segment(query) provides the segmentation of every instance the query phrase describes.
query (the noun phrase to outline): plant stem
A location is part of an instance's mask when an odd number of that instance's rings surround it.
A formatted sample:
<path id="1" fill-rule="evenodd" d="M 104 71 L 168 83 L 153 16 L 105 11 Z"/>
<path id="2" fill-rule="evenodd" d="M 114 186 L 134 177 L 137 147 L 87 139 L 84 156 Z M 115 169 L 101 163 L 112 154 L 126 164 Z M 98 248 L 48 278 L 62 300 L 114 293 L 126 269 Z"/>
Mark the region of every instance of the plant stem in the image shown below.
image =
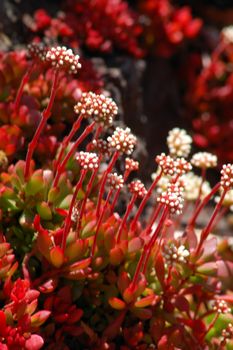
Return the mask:
<path id="1" fill-rule="evenodd" d="M 215 208 L 210 219 L 208 224 L 205 229 L 203 229 L 199 243 L 197 247 L 197 249 L 196 254 L 198 255 L 202 246 L 204 241 L 205 241 L 209 234 L 213 225 L 215 219 L 217 215 L 221 208 L 222 203 L 226 194 L 227 190 L 225 189 L 222 194 L 219 201 L 215 207 Z"/>
<path id="2" fill-rule="evenodd" d="M 217 183 L 213 188 L 210 193 L 206 196 L 198 206 L 195 211 L 188 224 L 188 227 L 193 227 L 195 224 L 197 218 L 201 211 L 204 207 L 209 201 L 214 194 L 218 191 L 220 187 L 220 183 Z"/>
<path id="3" fill-rule="evenodd" d="M 55 70 L 54 74 L 53 83 L 51 91 L 50 98 L 49 102 L 46 108 L 42 113 L 41 120 L 34 135 L 32 140 L 29 144 L 27 153 L 26 158 L 25 170 L 24 175 L 26 179 L 27 179 L 29 175 L 30 165 L 33 154 L 38 142 L 40 136 L 42 132 L 51 113 L 51 111 L 54 101 L 58 85 L 58 75 L 59 71 Z"/>
<path id="4" fill-rule="evenodd" d="M 76 141 L 74 143 L 69 151 L 61 163 L 58 165 L 57 170 L 53 184 L 53 187 L 57 187 L 60 177 L 67 163 L 72 156 L 76 149 L 79 145 L 92 131 L 95 125 L 95 122 L 93 122 L 88 126 L 86 128 Z"/>
<path id="5" fill-rule="evenodd" d="M 16 112 L 18 111 L 20 102 L 22 97 L 23 91 L 25 86 L 29 80 L 33 70 L 34 66 L 34 62 L 32 63 L 31 63 L 23 77 L 21 81 L 21 83 L 19 89 L 18 89 L 14 105 L 14 111 Z"/>
<path id="6" fill-rule="evenodd" d="M 77 196 L 87 172 L 86 168 L 85 170 L 83 170 L 85 169 L 81 170 L 81 175 L 79 180 L 77 184 L 74 192 L 72 198 L 71 203 L 69 209 L 68 216 L 66 217 L 65 224 L 62 237 L 62 243 L 61 247 L 63 252 L 65 251 L 66 243 L 66 239 L 68 235 L 70 229 L 71 223 L 71 218 L 75 202 L 76 202 Z"/>
<path id="7" fill-rule="evenodd" d="M 203 340 L 208 333 L 214 326 L 219 316 L 219 314 L 217 313 L 212 321 L 209 325 L 207 329 L 202 337 Z"/>
<path id="8" fill-rule="evenodd" d="M 61 144 L 61 149 L 58 155 L 56 162 L 56 169 L 58 165 L 59 165 L 62 158 L 65 150 L 69 143 L 72 139 L 75 134 L 78 130 L 83 119 L 83 117 L 82 113 L 74 123 L 70 132 L 64 139 Z"/>
<path id="9" fill-rule="evenodd" d="M 162 205 L 160 202 L 156 207 L 152 217 L 149 224 L 148 225 L 143 233 L 143 236 L 148 236 L 146 235 L 150 234 L 152 227 L 156 220 L 162 207 Z"/>
<path id="10" fill-rule="evenodd" d="M 142 252 L 133 278 L 132 285 L 132 289 L 134 288 L 137 282 L 139 275 L 141 269 L 143 265 L 143 263 L 146 257 L 146 261 L 145 263 L 146 265 L 149 258 L 150 252 L 155 241 L 161 229 L 165 219 L 167 212 L 167 208 L 164 208 L 164 210 L 156 229 L 149 242 L 144 247 Z"/>
<path id="11" fill-rule="evenodd" d="M 130 228 L 130 230 L 135 230 L 136 224 L 146 204 L 152 193 L 152 192 L 157 184 L 161 177 L 163 172 L 162 173 L 162 169 L 159 174 L 152 183 L 147 193 L 144 197 L 140 204 L 140 205 L 136 214 L 133 220 L 132 221 Z"/>
<path id="12" fill-rule="evenodd" d="M 91 145 L 93 141 L 94 140 L 98 139 L 100 134 L 101 134 L 103 128 L 102 126 L 98 126 L 98 127 L 95 132 L 95 134 L 94 134 L 91 142 L 87 145 L 86 150 L 89 151 L 90 151 Z"/>
<path id="13" fill-rule="evenodd" d="M 121 188 L 119 188 L 116 192 L 113 199 L 111 206 L 111 215 L 112 215 L 117 202 L 120 194 Z M 130 173 L 129 169 L 128 171 L 127 169 L 124 173 L 123 180 L 124 178 L 124 182 L 126 181 Z"/>
<path id="14" fill-rule="evenodd" d="M 120 243 L 123 230 L 124 227 L 128 217 L 130 213 L 131 212 L 135 202 L 137 198 L 137 196 L 135 193 L 131 198 L 131 199 L 128 205 L 127 204 L 127 208 L 124 216 L 121 222 L 120 226 L 118 230 L 117 237 L 117 244 L 119 244 Z"/>
<path id="15" fill-rule="evenodd" d="M 165 221 L 168 213 L 169 208 L 165 207 L 162 214 L 158 224 L 153 235 L 152 236 L 146 248 L 145 255 L 145 260 L 143 270 L 143 272 L 146 272 L 146 270 L 151 252 L 156 240 L 157 239 Z"/>
<path id="16" fill-rule="evenodd" d="M 84 214 L 86 203 L 91 190 L 93 185 L 93 183 L 97 174 L 98 170 L 98 168 L 96 168 L 92 174 L 90 179 L 88 183 L 86 188 L 85 195 L 84 199 L 83 199 L 80 211 L 79 220 L 77 230 L 77 238 L 79 238 L 80 234 L 82 219 L 82 218 Z"/>
<path id="17" fill-rule="evenodd" d="M 96 230 L 94 237 L 91 253 L 92 258 L 94 255 L 97 242 L 97 239 L 99 231 L 103 218 L 104 215 L 106 210 L 109 203 L 109 201 L 113 191 L 113 189 L 111 189 L 108 194 L 104 205 L 100 215 L 98 218 Z"/>
<path id="18" fill-rule="evenodd" d="M 203 185 L 206 178 L 206 168 L 202 168 L 201 183 L 199 189 L 198 195 L 195 205 L 195 207 L 196 209 L 199 204 L 201 199 Z"/>
<path id="19" fill-rule="evenodd" d="M 106 184 L 108 174 L 112 171 L 112 169 L 114 166 L 116 162 L 119 157 L 120 153 L 119 152 L 115 152 L 106 170 L 105 171 L 100 183 L 100 186 L 98 199 L 96 212 L 96 216 L 99 217 L 100 213 L 101 202 L 103 197 L 105 184 Z"/>

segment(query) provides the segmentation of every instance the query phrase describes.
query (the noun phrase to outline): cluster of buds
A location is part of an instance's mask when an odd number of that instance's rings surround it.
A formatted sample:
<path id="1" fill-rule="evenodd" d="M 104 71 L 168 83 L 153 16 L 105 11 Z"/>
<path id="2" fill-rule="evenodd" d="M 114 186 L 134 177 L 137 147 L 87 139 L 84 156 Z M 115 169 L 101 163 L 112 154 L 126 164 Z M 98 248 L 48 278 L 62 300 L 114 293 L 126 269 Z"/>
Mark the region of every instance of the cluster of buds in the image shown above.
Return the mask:
<path id="1" fill-rule="evenodd" d="M 187 263 L 190 253 L 189 252 L 184 245 L 181 245 L 177 247 L 174 243 L 170 243 L 169 245 L 165 245 L 163 255 L 168 265 L 172 265 L 175 263 Z"/>
<path id="2" fill-rule="evenodd" d="M 207 152 L 198 152 L 192 156 L 191 163 L 196 167 L 204 169 L 216 167 L 217 165 L 217 156 L 211 153 Z"/>
<path id="3" fill-rule="evenodd" d="M 137 196 L 141 198 L 143 198 L 147 193 L 147 191 L 143 183 L 139 180 L 135 180 L 131 182 L 128 186 L 129 190 L 132 194 Z"/>
<path id="4" fill-rule="evenodd" d="M 127 157 L 125 160 L 125 170 L 132 172 L 133 171 L 137 171 L 139 168 L 139 162 L 134 160 L 135 159 L 129 158 Z"/>
<path id="5" fill-rule="evenodd" d="M 43 43 L 30 43 L 27 48 L 28 49 L 27 52 L 29 57 L 34 60 L 38 60 L 44 62 L 46 59 L 47 49 Z"/>
<path id="6" fill-rule="evenodd" d="M 169 150 L 170 154 L 175 157 L 188 157 L 189 154 L 191 150 L 192 139 L 190 135 L 187 134 L 186 130 L 178 128 L 175 128 L 171 130 L 170 131 L 167 138 L 167 143 Z"/>
<path id="7" fill-rule="evenodd" d="M 174 214 L 179 215 L 182 213 L 183 205 L 183 187 L 177 184 L 169 184 L 166 191 L 161 193 L 161 194 L 157 199 L 158 202 L 162 204 L 167 205 L 171 214 Z"/>
<path id="8" fill-rule="evenodd" d="M 231 323 L 230 322 L 224 330 L 223 328 L 222 335 L 222 336 L 224 340 L 231 339 L 233 338 L 233 324 Z"/>
<path id="9" fill-rule="evenodd" d="M 229 190 L 233 185 L 233 165 L 231 164 L 224 164 L 221 171 L 221 178 L 220 183 L 224 190 Z"/>
<path id="10" fill-rule="evenodd" d="M 53 47 L 47 50 L 46 57 L 46 61 L 48 61 L 53 67 L 57 68 L 61 68 L 65 70 L 70 74 L 76 74 L 81 67 L 81 65 L 79 61 L 80 59 L 79 55 L 74 55 L 74 54 L 71 49 L 67 49 L 66 47 L 62 46 L 63 47 L 57 46 L 59 47 Z"/>
<path id="11" fill-rule="evenodd" d="M 99 159 L 96 153 L 86 152 L 85 152 L 82 151 L 77 154 L 76 159 L 82 168 L 86 170 L 90 170 L 98 168 L 99 164 Z"/>
<path id="12" fill-rule="evenodd" d="M 224 300 L 218 299 L 216 301 L 215 299 L 213 306 L 213 310 L 220 314 L 222 314 L 231 313 L 231 309 L 229 308 L 227 303 Z"/>
<path id="13" fill-rule="evenodd" d="M 137 141 L 136 137 L 131 133 L 131 129 L 127 127 L 128 128 L 123 129 L 119 127 L 117 127 L 112 135 L 108 137 L 108 139 L 109 147 L 121 153 L 128 154 L 126 155 L 131 155 L 133 151 Z"/>
<path id="14" fill-rule="evenodd" d="M 109 173 L 107 179 L 107 183 L 111 189 L 117 190 L 122 188 L 124 184 L 124 180 L 122 176 L 123 175 L 119 175 L 116 173 Z"/>
<path id="15" fill-rule="evenodd" d="M 183 175 L 191 171 L 192 169 L 192 165 L 182 157 L 183 158 L 176 158 L 175 161 L 175 166 L 176 174 L 181 175 Z"/>
<path id="16" fill-rule="evenodd" d="M 159 154 L 161 155 L 156 156 L 155 160 L 159 166 L 162 170 L 165 175 L 168 175 L 172 176 L 176 173 L 175 164 L 175 160 L 170 156 L 165 154 L 165 153 Z"/>
<path id="17" fill-rule="evenodd" d="M 90 149 L 93 150 L 97 151 L 100 154 L 107 157 L 110 156 L 111 153 L 108 144 L 108 142 L 102 139 L 94 139 L 91 143 L 90 145 Z"/>
<path id="18" fill-rule="evenodd" d="M 112 125 L 114 117 L 118 114 L 118 108 L 116 104 L 113 99 L 102 94 L 100 95 L 96 94 L 92 92 L 86 92 L 88 93 L 83 93 L 80 99 L 74 108 L 75 113 L 79 114 L 86 118 L 92 117 L 95 121 L 97 123 L 102 126 L 108 127 L 108 126 Z"/>

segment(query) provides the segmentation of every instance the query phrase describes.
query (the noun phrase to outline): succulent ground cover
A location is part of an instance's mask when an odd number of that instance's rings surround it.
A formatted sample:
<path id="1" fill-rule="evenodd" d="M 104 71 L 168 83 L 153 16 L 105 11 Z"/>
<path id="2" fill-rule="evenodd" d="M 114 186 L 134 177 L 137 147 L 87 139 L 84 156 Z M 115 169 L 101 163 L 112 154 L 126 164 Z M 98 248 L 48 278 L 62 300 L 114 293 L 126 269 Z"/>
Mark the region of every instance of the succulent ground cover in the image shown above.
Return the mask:
<path id="1" fill-rule="evenodd" d="M 0 240 L 0 308 L 0 348 L 4 350 L 25 349 L 139 349 L 231 349 L 233 332 L 232 295 L 233 253 L 229 240 L 219 240 L 212 234 L 218 222 L 232 206 L 233 166 L 230 162 L 222 166 L 217 183 L 212 187 L 208 181 L 210 169 L 217 166 L 217 156 L 207 152 L 194 153 L 191 157 L 192 137 L 184 130 L 177 127 L 170 131 L 162 154 L 153 157 L 155 171 L 151 185 L 145 186 L 135 173 L 140 166 L 133 153 L 138 140 L 128 127 L 119 126 L 117 121 L 118 107 L 114 100 L 101 90 L 99 80 L 91 86 L 86 76 L 85 65 L 77 54 L 63 46 L 43 46 L 36 44 L 28 47 L 29 59 L 20 51 L 1 55 L 1 78 L 3 82 L 1 93 L 2 146 L 1 157 L 0 192 L 1 231 Z M 210 202 L 215 203 L 205 226 L 197 224 L 198 217 Z M 54 142 L 52 151 L 49 145 L 49 139 Z M 122 195 L 127 199 L 125 205 L 121 200 Z"/>

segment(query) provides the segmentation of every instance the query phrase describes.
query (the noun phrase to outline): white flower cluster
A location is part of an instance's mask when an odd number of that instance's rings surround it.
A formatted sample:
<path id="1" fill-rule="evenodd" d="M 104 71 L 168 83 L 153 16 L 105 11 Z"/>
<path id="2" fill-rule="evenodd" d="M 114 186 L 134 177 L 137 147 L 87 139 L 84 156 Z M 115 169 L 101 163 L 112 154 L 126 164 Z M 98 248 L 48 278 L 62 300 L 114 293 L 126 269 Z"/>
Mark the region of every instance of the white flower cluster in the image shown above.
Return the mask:
<path id="1" fill-rule="evenodd" d="M 205 181 L 202 184 L 202 177 L 198 176 L 192 172 L 189 172 L 189 173 L 182 176 L 182 178 L 184 186 L 184 198 L 189 201 L 194 201 L 198 199 L 201 183 L 202 185 L 201 194 L 200 199 L 202 199 L 208 195 L 210 193 L 211 189 L 209 182 Z"/>
<path id="2" fill-rule="evenodd" d="M 99 159 L 96 153 L 86 152 L 85 152 L 82 151 L 77 154 L 76 159 L 79 163 L 82 168 L 86 170 L 90 170 L 98 168 L 99 164 Z"/>
<path id="3" fill-rule="evenodd" d="M 75 55 L 71 49 L 68 49 L 64 46 L 60 47 L 60 46 L 56 47 L 53 47 L 47 50 L 46 57 L 46 59 L 52 66 L 57 68 L 61 68 L 65 70 L 70 74 L 76 74 L 81 67 L 81 65 L 79 61 L 80 59 L 79 55 Z"/>
<path id="4" fill-rule="evenodd" d="M 166 153 L 161 153 L 160 155 L 156 156 L 155 160 L 159 166 L 162 170 L 165 175 L 168 175 L 173 176 L 176 172 L 175 161 L 171 156 L 164 154 Z"/>
<path id="5" fill-rule="evenodd" d="M 137 141 L 136 137 L 131 133 L 131 129 L 127 127 L 128 128 L 123 129 L 119 127 L 117 127 L 112 135 L 107 138 L 110 147 L 115 150 L 128 155 L 131 155 L 133 151 Z"/>
<path id="6" fill-rule="evenodd" d="M 135 159 L 129 158 L 127 157 L 125 160 L 125 170 L 131 171 L 129 172 L 135 171 L 139 169 L 139 162 L 134 160 Z"/>
<path id="7" fill-rule="evenodd" d="M 233 324 L 229 323 L 226 328 L 222 330 L 222 337 L 225 339 L 232 339 L 233 337 Z"/>
<path id="8" fill-rule="evenodd" d="M 189 252 L 184 245 L 181 245 L 177 247 L 174 243 L 170 243 L 169 245 L 165 245 L 163 255 L 168 265 L 172 265 L 175 263 L 186 263 L 190 254 Z"/>
<path id="9" fill-rule="evenodd" d="M 175 157 L 188 157 L 189 154 L 191 150 L 192 139 L 190 135 L 187 134 L 186 130 L 178 128 L 173 128 L 175 129 L 170 130 L 167 139 L 167 143 L 169 150 L 170 154 Z"/>
<path id="10" fill-rule="evenodd" d="M 213 306 L 213 311 L 214 309 L 217 313 L 222 314 L 231 313 L 231 309 L 229 308 L 227 303 L 224 300 L 218 299 L 216 301 L 215 299 Z"/>
<path id="11" fill-rule="evenodd" d="M 117 190 L 122 188 L 124 184 L 124 181 L 122 175 L 118 175 L 117 173 L 109 173 L 107 179 L 107 183 L 111 189 Z"/>
<path id="12" fill-rule="evenodd" d="M 183 198 L 183 191 L 184 191 L 183 187 L 179 186 L 179 184 L 169 184 L 166 191 L 161 193 L 161 195 L 157 198 L 157 202 L 167 205 L 169 208 L 170 213 L 173 214 L 180 215 L 182 212 L 184 199 Z"/>
<path id="13" fill-rule="evenodd" d="M 226 190 L 229 190 L 233 185 L 233 164 L 224 164 L 221 171 L 221 178 L 220 182 L 222 187 Z"/>
<path id="14" fill-rule="evenodd" d="M 99 95 L 92 92 L 82 93 L 81 97 L 77 104 L 73 107 L 76 114 L 82 114 L 86 118 L 92 117 L 96 122 L 102 126 L 108 127 L 108 126 L 112 125 L 114 117 L 118 112 L 118 108 L 116 104 L 113 99 L 102 94 Z"/>
<path id="15" fill-rule="evenodd" d="M 182 157 L 180 158 L 176 158 L 175 160 L 175 164 L 176 174 L 181 175 L 183 175 L 191 171 L 192 169 L 192 165 L 186 160 Z"/>
<path id="16" fill-rule="evenodd" d="M 28 53 L 29 57 L 33 59 L 37 59 L 43 62 L 45 61 L 47 52 L 47 49 L 44 44 L 40 43 L 32 43 L 28 45 L 27 50 L 28 48 Z"/>
<path id="17" fill-rule="evenodd" d="M 225 39 L 226 39 L 230 42 L 233 43 L 233 25 L 229 25 L 231 26 L 227 26 L 223 28 L 221 32 Z"/>
<path id="18" fill-rule="evenodd" d="M 102 139 L 95 139 L 91 142 L 90 146 L 91 150 L 95 150 L 102 155 L 106 156 L 110 156 L 110 152 L 111 154 L 109 147 L 108 142 Z"/>
<path id="19" fill-rule="evenodd" d="M 217 156 L 211 153 L 207 152 L 198 152 L 192 156 L 191 162 L 192 164 L 193 165 L 199 168 L 204 168 L 204 169 L 216 167 L 217 165 Z"/>
<path id="20" fill-rule="evenodd" d="M 77 207 L 75 205 L 72 210 L 71 219 L 73 222 L 77 222 L 78 221 L 80 212 L 79 211 Z"/>
<path id="21" fill-rule="evenodd" d="M 139 180 L 135 180 L 131 182 L 128 186 L 129 190 L 132 194 L 136 195 L 141 198 L 143 198 L 147 193 L 147 191 L 143 183 Z"/>

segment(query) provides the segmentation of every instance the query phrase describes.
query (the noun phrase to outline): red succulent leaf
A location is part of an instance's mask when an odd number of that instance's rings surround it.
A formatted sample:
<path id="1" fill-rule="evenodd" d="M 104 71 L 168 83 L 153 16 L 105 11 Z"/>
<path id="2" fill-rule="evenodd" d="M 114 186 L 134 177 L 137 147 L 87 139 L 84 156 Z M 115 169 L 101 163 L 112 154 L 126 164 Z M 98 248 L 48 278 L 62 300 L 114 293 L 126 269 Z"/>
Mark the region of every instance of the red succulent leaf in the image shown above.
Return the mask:
<path id="1" fill-rule="evenodd" d="M 30 338 L 26 340 L 25 345 L 25 349 L 28 350 L 37 350 L 42 349 L 40 348 L 44 345 L 44 341 L 42 337 L 36 334 L 32 334 Z"/>
<path id="2" fill-rule="evenodd" d="M 188 300 L 183 296 L 177 296 L 175 300 L 174 304 L 180 311 L 189 312 L 190 309 Z"/>
<path id="3" fill-rule="evenodd" d="M 120 313 L 107 328 L 106 327 L 103 333 L 103 337 L 109 339 L 113 339 L 119 334 L 119 330 L 124 320 L 126 314 L 126 310 L 122 310 Z"/>
<path id="4" fill-rule="evenodd" d="M 125 290 L 129 285 L 130 283 L 130 279 L 128 275 L 124 270 L 120 275 L 118 280 L 117 285 L 119 289 L 121 294 L 123 295 L 123 294 Z"/>
<path id="5" fill-rule="evenodd" d="M 4 337 L 5 336 L 6 326 L 6 318 L 5 314 L 1 309 L 0 312 L 0 333 L 1 337 Z"/>
<path id="6" fill-rule="evenodd" d="M 132 311 L 136 317 L 137 317 L 142 320 L 144 320 L 151 319 L 151 318 L 153 314 L 151 309 L 147 308 L 133 308 Z"/>
<path id="7" fill-rule="evenodd" d="M 70 314 L 69 312 L 68 324 L 73 324 L 79 321 L 82 317 L 84 312 L 83 311 L 83 310 L 75 308 L 75 310 Z"/>
<path id="8" fill-rule="evenodd" d="M 39 287 L 40 292 L 45 293 L 49 293 L 53 292 L 56 288 L 58 283 L 58 279 L 57 278 L 53 278 L 51 279 L 50 279 L 45 282 L 41 285 Z"/>
<path id="9" fill-rule="evenodd" d="M 57 267 L 55 268 L 60 268 L 63 264 L 65 260 L 65 258 L 64 254 L 62 250 L 59 246 L 54 246 L 50 251 L 50 260 L 53 266 Z"/>
<path id="10" fill-rule="evenodd" d="M 165 271 L 164 260 L 162 254 L 159 252 L 158 252 L 155 263 L 154 267 L 155 267 L 156 274 L 161 285 L 164 286 L 165 280 Z"/>
<path id="11" fill-rule="evenodd" d="M 117 310 L 122 310 L 126 308 L 126 303 L 122 300 L 118 298 L 114 297 L 110 297 L 108 301 L 112 308 L 116 309 Z"/>
<path id="12" fill-rule="evenodd" d="M 134 303 L 134 306 L 138 308 L 142 308 L 152 305 L 154 305 L 156 301 L 156 296 L 152 294 L 139 300 Z"/>
<path id="13" fill-rule="evenodd" d="M 115 266 L 120 265 L 122 262 L 124 258 L 124 253 L 120 247 L 118 246 L 110 250 L 110 254 L 109 259 L 111 264 Z"/>
<path id="14" fill-rule="evenodd" d="M 133 253 L 138 251 L 142 248 L 144 241 L 143 239 L 139 237 L 136 237 L 131 240 L 130 241 L 128 245 L 128 251 L 129 253 Z"/>
<path id="15" fill-rule="evenodd" d="M 46 310 L 42 310 L 40 311 L 39 311 L 33 315 L 31 317 L 31 323 L 33 327 L 39 327 L 47 320 L 51 313 L 51 312 Z"/>

